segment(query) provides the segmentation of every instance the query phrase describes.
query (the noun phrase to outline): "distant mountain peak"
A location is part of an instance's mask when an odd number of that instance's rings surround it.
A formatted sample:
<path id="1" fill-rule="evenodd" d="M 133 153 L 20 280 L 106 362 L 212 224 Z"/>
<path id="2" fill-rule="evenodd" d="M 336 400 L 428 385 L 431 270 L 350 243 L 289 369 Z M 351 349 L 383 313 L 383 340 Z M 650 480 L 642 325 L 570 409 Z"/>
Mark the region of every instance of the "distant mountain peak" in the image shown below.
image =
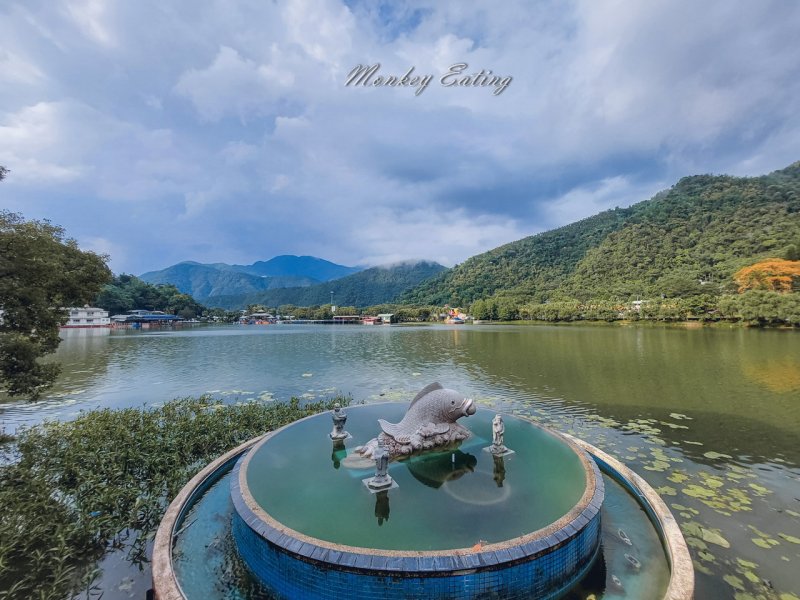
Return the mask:
<path id="1" fill-rule="evenodd" d="M 281 255 L 265 261 L 257 261 L 251 265 L 230 265 L 226 263 L 202 263 L 195 261 L 183 261 L 161 270 L 144 273 L 139 276 L 143 281 L 154 284 L 168 283 L 176 286 L 181 292 L 190 294 L 202 303 L 212 297 L 255 293 L 271 289 L 286 287 L 303 287 L 347 276 L 362 270 L 362 268 L 344 266 L 316 257 L 308 256 Z"/>

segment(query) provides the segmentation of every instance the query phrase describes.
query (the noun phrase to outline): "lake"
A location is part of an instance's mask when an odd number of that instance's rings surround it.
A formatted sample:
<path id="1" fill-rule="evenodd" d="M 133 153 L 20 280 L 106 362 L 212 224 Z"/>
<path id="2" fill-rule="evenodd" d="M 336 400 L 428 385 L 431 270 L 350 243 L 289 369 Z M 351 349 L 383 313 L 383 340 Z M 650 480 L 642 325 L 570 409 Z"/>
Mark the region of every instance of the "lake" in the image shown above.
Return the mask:
<path id="1" fill-rule="evenodd" d="M 662 327 L 649 325 L 367 326 L 284 325 L 258 326 L 227 325 L 163 331 L 70 330 L 56 353 L 64 372 L 52 392 L 40 403 L 1 402 L 0 424 L 7 432 L 48 419 L 71 419 L 81 411 L 102 407 L 155 406 L 175 397 L 208 393 L 230 402 L 283 400 L 291 396 L 314 398 L 340 392 L 351 395 L 354 401 L 410 400 L 421 387 L 435 380 L 497 410 L 528 416 L 541 423 L 578 436 L 625 461 L 659 491 L 680 522 L 694 555 L 697 599 L 800 599 L 800 336 L 797 331 Z M 147 573 L 125 575 L 125 567 L 111 560 L 106 569 L 123 574 L 124 583 L 107 590 L 103 598 L 128 597 L 132 586 L 146 585 Z"/>

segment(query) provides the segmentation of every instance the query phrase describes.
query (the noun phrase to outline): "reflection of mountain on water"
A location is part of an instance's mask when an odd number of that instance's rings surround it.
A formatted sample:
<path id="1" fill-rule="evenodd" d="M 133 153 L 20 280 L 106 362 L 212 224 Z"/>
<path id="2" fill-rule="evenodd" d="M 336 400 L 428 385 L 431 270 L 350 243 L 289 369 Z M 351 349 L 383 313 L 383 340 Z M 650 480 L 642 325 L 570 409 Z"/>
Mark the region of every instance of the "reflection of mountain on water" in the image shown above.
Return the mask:
<path id="1" fill-rule="evenodd" d="M 477 458 L 471 454 L 458 450 L 453 452 L 437 452 L 416 456 L 406 461 L 409 472 L 419 481 L 429 487 L 437 489 L 446 482 L 461 478 L 464 474 L 473 472 L 477 463 Z"/>

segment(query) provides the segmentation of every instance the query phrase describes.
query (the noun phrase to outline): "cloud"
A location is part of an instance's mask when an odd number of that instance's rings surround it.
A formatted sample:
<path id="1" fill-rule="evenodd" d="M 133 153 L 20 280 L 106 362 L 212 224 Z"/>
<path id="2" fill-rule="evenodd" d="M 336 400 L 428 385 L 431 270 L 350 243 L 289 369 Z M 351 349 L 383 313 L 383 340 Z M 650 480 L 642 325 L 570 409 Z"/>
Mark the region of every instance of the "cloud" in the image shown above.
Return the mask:
<path id="1" fill-rule="evenodd" d="M 112 46 L 116 43 L 114 37 L 105 22 L 108 6 L 107 0 L 71 0 L 66 3 L 66 11 L 80 29 L 87 37 L 101 45 L 106 46 Z"/>
<path id="2" fill-rule="evenodd" d="M 295 81 L 292 73 L 270 64 L 258 64 L 254 61 L 242 57 L 237 50 L 223 45 L 210 66 L 203 70 L 191 69 L 182 75 L 175 88 L 176 92 L 188 98 L 202 117 L 208 120 L 216 120 L 229 114 L 235 115 L 244 121 L 252 113 L 258 114 L 271 108 L 272 103 L 278 99 L 281 91 L 290 88 Z"/>
<path id="3" fill-rule="evenodd" d="M 649 181 L 637 184 L 622 176 L 616 176 L 582 186 L 577 186 L 566 193 L 544 204 L 542 211 L 549 229 L 568 224 L 616 207 L 624 207 L 650 198 L 670 185 L 660 182 Z"/>
<path id="4" fill-rule="evenodd" d="M 312 254 L 347 264 L 377 264 L 420 257 L 451 264 L 498 245 L 611 208 L 643 200 L 685 175 L 715 171 L 754 176 L 796 161 L 800 116 L 794 108 L 800 92 L 800 47 L 795 42 L 800 5 L 779 0 L 751 3 L 623 0 L 495 4 L 490 7 L 453 1 L 414 0 L 396 3 L 326 0 L 209 3 L 145 1 L 121 4 L 99 0 L 14 0 L 4 6 L 0 25 L 0 162 L 13 172 L 0 186 L 0 202 L 33 218 L 50 217 L 81 239 L 113 240 L 114 267 L 137 273 L 184 260 L 250 262 L 283 253 Z M 344 86 L 345 77 L 355 65 L 378 63 L 385 74 L 433 74 L 430 86 L 417 97 L 410 88 Z M 467 63 L 466 74 L 488 71 L 514 79 L 499 97 L 485 87 L 443 87 L 438 79 L 453 63 Z"/>

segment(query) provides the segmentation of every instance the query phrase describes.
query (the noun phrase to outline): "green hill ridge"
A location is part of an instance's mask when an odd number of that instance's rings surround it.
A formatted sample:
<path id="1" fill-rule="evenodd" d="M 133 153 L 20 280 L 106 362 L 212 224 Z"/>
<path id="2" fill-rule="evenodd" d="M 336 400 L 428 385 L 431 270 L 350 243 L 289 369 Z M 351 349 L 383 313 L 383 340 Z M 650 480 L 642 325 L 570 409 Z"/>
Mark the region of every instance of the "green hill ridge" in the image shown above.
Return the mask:
<path id="1" fill-rule="evenodd" d="M 249 305 L 257 304 L 274 307 L 282 305 L 311 306 L 331 303 L 331 291 L 335 305 L 361 307 L 394 302 L 402 293 L 445 270 L 443 266 L 437 263 L 428 261 L 418 261 L 386 266 L 373 267 L 345 277 L 320 284 L 310 286 L 273 289 L 251 294 L 218 296 L 207 299 L 207 303 L 213 306 L 226 309 L 239 309 Z"/>
<path id="2" fill-rule="evenodd" d="M 630 300 L 640 297 L 676 297 L 701 294 L 718 295 L 735 290 L 731 277 L 737 269 L 767 257 L 791 257 L 800 245 L 800 161 L 765 176 L 748 178 L 705 175 L 682 178 L 675 186 L 631 207 L 609 210 L 560 228 L 531 236 L 475 256 L 402 294 L 401 301 L 412 304 L 467 305 L 479 299 L 507 298 L 517 302 L 539 303 L 569 299 Z"/>

